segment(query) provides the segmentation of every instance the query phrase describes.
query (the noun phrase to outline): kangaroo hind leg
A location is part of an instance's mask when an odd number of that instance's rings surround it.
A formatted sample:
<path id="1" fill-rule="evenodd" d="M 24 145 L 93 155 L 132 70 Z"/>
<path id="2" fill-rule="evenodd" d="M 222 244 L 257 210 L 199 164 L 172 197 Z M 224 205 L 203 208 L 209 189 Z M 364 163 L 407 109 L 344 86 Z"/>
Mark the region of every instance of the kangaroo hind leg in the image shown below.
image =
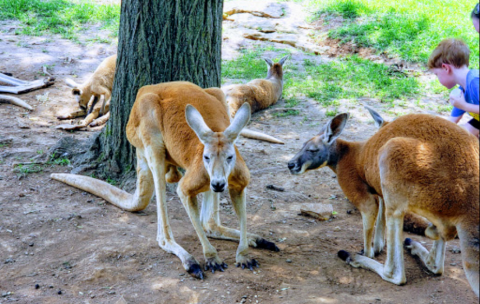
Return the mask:
<path id="1" fill-rule="evenodd" d="M 178 244 L 176 243 L 169 223 L 166 200 L 166 183 L 165 176 L 166 172 L 165 151 L 161 134 L 153 132 L 149 132 L 149 140 L 144 143 L 145 147 L 144 154 L 146 160 L 146 164 L 151 172 L 156 195 L 157 215 L 158 220 L 157 227 L 157 240 L 161 248 L 168 252 L 176 255 L 181 261 L 186 271 L 195 277 L 203 278 L 203 273 L 198 262 L 196 261 L 194 257 Z M 141 149 L 137 148 L 137 152 Z"/>

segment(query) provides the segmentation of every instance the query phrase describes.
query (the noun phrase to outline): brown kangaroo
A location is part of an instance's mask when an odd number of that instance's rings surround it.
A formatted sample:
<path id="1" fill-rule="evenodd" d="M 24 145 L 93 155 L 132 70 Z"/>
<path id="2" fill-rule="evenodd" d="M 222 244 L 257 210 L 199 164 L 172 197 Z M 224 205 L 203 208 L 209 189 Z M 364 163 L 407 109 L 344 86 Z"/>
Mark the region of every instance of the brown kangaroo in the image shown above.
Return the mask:
<path id="1" fill-rule="evenodd" d="M 248 246 L 279 251 L 274 243 L 267 241 L 258 235 L 247 233 L 246 222 L 246 188 L 250 180 L 249 170 L 234 144 L 243 127 L 247 124 L 250 118 L 250 109 L 248 104 L 241 107 L 231 124 L 223 92 L 217 88 L 203 89 L 191 83 L 185 82 L 171 82 L 141 87 L 137 95 L 126 129 L 129 142 L 136 147 L 137 159 L 137 188 L 135 194 L 130 194 L 101 181 L 89 177 L 69 174 L 52 174 L 52 178 L 94 194 L 125 210 L 134 211 L 146 209 L 155 191 L 157 200 L 158 230 L 157 239 L 161 248 L 178 256 L 187 272 L 197 278 L 203 279 L 204 274 L 195 258 L 175 242 L 167 215 L 166 192 L 166 182 L 179 182 L 177 191 L 201 242 L 206 262 L 206 269 L 223 271 L 227 266 L 206 237 L 239 241 L 239 245 L 236 256 L 236 266 L 252 269 L 259 264 L 248 255 Z M 219 215 L 219 205 L 220 193 L 229 188 L 231 200 L 240 222 L 240 231 L 222 226 Z M 197 198 L 199 193 L 205 193 L 201 211 Z M 185 168 L 186 172 L 183 178 L 177 167 Z"/>
<path id="2" fill-rule="evenodd" d="M 412 212 L 428 219 L 433 224 L 426 229 L 425 235 L 435 241 L 430 253 L 419 243 L 407 238 L 404 245 L 414 255 L 418 255 L 428 269 L 437 274 L 443 273 L 446 241 L 453 239 L 458 233 L 461 245 L 464 269 L 471 287 L 478 296 L 479 288 L 479 149 L 478 140 L 460 127 L 441 118 L 422 114 L 414 114 L 403 116 L 390 123 L 384 121 L 378 113 L 369 109 L 380 130 L 365 142 L 348 142 L 337 138 L 343 130 L 348 119 L 348 114 L 341 114 L 329 121 L 320 134 L 312 138 L 288 164 L 292 174 L 300 174 L 308 170 L 329 166 L 338 176 L 338 182 L 349 199 L 361 211 L 364 225 L 365 255 L 352 255 L 345 251 L 339 251 L 338 255 L 352 266 L 369 269 L 380 275 L 384 280 L 400 285 L 406 283 L 402 243 L 402 227 L 406 212 Z M 374 223 L 377 213 L 386 220 L 387 259 L 385 266 L 372 259 L 371 243 Z M 375 251 L 383 246 L 383 227 L 380 236 L 375 237 Z M 379 206 L 374 196 L 379 196 L 380 207 L 384 204 L 385 211 L 378 212 Z M 377 235 L 379 230 L 381 220 L 377 220 Z"/>
<path id="3" fill-rule="evenodd" d="M 105 59 L 98 67 L 90 78 L 84 83 L 80 85 L 69 79 L 66 80 L 67 85 L 72 87 L 72 93 L 77 100 L 81 110 L 73 112 L 68 115 L 56 117 L 60 120 L 71 119 L 87 115 L 85 119 L 78 125 L 82 127 L 87 125 L 94 126 L 98 126 L 104 124 L 108 121 L 110 115 L 109 108 L 115 73 L 117 55 L 113 55 Z M 103 95 L 103 102 L 101 107 L 94 107 Z"/>
<path id="4" fill-rule="evenodd" d="M 285 56 L 277 63 L 273 63 L 273 61 L 269 59 L 264 59 L 269 67 L 266 79 L 255 79 L 245 84 L 230 85 L 222 88 L 222 89 L 225 94 L 230 111 L 231 117 L 234 117 L 239 108 L 246 102 L 250 104 L 251 109 L 253 113 L 275 104 L 281 98 L 283 89 L 283 66 L 289 57 L 290 56 Z M 244 129 L 242 135 L 249 138 L 258 139 L 278 143 L 284 143 L 277 139 L 264 137 L 262 133 L 255 132 L 250 130 Z"/>

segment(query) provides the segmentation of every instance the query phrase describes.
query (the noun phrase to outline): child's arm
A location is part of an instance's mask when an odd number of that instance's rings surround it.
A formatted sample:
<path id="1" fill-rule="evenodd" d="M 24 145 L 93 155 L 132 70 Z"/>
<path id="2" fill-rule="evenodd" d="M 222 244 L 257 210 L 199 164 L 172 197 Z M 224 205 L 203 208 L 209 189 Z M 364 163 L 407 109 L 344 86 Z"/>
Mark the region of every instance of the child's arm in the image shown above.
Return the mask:
<path id="1" fill-rule="evenodd" d="M 450 103 L 456 108 L 467 112 L 479 114 L 479 107 L 478 105 L 470 104 L 465 101 L 465 97 L 463 93 L 459 88 L 453 90 L 450 94 Z"/>
<path id="2" fill-rule="evenodd" d="M 448 120 L 456 124 L 458 124 L 458 123 L 461 119 L 463 117 L 463 113 L 462 115 L 456 117 L 452 116 L 449 117 Z"/>

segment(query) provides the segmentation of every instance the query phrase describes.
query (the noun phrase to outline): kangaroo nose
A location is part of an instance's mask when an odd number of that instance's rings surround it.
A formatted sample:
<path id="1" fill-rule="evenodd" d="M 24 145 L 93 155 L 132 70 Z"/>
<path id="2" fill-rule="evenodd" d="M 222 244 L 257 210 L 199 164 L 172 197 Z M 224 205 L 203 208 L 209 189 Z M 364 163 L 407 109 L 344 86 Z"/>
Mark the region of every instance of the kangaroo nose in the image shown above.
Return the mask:
<path id="1" fill-rule="evenodd" d="M 212 182 L 211 185 L 214 192 L 223 192 L 225 190 L 225 186 L 226 186 L 225 182 Z"/>
<path id="2" fill-rule="evenodd" d="M 290 170 L 294 168 L 295 166 L 296 165 L 292 162 L 289 162 L 288 165 L 288 167 Z"/>

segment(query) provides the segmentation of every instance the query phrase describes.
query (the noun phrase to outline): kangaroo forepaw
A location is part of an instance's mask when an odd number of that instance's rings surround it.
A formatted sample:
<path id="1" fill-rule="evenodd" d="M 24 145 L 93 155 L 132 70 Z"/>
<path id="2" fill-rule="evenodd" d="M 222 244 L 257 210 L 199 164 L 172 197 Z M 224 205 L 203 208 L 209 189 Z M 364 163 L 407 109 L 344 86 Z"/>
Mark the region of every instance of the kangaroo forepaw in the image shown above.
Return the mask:
<path id="1" fill-rule="evenodd" d="M 356 268 L 360 267 L 359 263 L 355 260 L 355 256 L 344 250 L 340 250 L 337 254 L 337 256 L 351 266 Z"/>
<path id="2" fill-rule="evenodd" d="M 204 274 L 199 264 L 195 263 L 195 264 L 190 265 L 187 271 L 189 274 L 195 278 L 202 280 L 204 279 Z"/>
<path id="3" fill-rule="evenodd" d="M 268 241 L 262 238 L 256 240 L 256 248 L 260 248 L 265 249 L 276 252 L 279 252 L 280 250 L 276 245 L 275 243 Z"/>
<path id="4" fill-rule="evenodd" d="M 224 270 L 228 268 L 228 265 L 225 263 L 221 261 L 217 261 L 218 258 L 211 258 L 206 261 L 205 270 L 206 271 L 211 270 L 212 274 L 213 273 L 218 270 L 219 271 L 224 272 Z"/>
<path id="5" fill-rule="evenodd" d="M 351 254 L 348 252 L 344 250 L 340 250 L 339 252 L 338 250 L 337 256 L 344 261 L 348 263 L 351 261 Z"/>
<path id="6" fill-rule="evenodd" d="M 245 260 L 241 262 L 237 262 L 236 265 L 236 267 L 241 267 L 242 269 L 246 269 L 245 268 L 252 270 L 250 271 L 253 271 L 253 268 L 256 267 L 258 268 L 261 265 L 254 259 L 245 258 Z"/>

